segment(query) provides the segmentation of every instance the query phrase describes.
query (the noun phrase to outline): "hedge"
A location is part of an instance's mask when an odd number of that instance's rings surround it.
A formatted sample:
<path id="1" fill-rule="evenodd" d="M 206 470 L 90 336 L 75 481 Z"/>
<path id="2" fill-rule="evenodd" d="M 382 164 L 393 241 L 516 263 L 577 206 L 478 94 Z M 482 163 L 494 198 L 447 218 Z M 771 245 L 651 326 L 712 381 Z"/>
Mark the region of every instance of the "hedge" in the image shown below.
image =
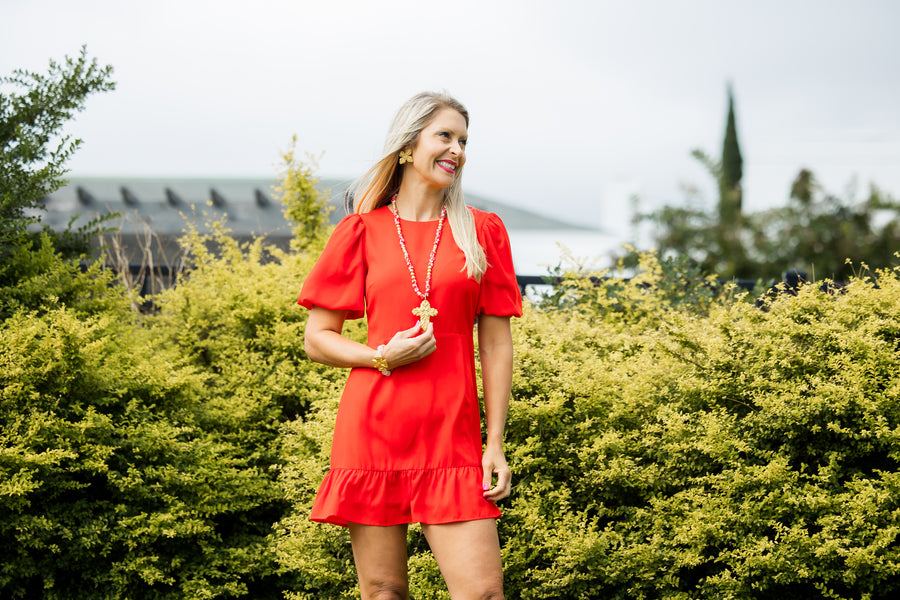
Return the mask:
<path id="1" fill-rule="evenodd" d="M 680 279 L 682 285 L 668 285 L 686 273 L 645 255 L 642 272 L 629 282 L 609 281 L 597 289 L 583 272 L 571 274 L 561 292 L 541 308 L 531 307 L 514 328 L 517 357 L 505 448 L 514 474 L 514 489 L 500 522 L 507 592 L 510 598 L 892 598 L 900 588 L 899 428 L 900 274 L 896 269 L 853 281 L 840 293 L 829 295 L 812 286 L 771 299 L 761 309 L 731 288 L 710 293 L 708 282 Z M 292 597 L 353 597 L 354 577 L 346 535 L 305 520 L 314 490 L 326 467 L 336 399 L 319 401 L 307 419 L 285 427 L 283 481 L 297 508 L 280 526 L 279 561 L 306 582 Z M 414 598 L 447 598 L 419 529 L 409 533 Z"/>
<path id="2" fill-rule="evenodd" d="M 573 270 L 549 297 L 530 304 L 513 328 L 517 353 L 506 443 L 515 484 L 500 523 L 508 598 L 556 598 L 893 598 L 900 590 L 900 468 L 900 376 L 900 269 L 860 275 L 840 291 L 824 292 L 814 286 L 765 299 L 759 308 L 744 292 L 716 285 L 684 264 L 644 255 L 632 279 L 590 279 L 598 274 Z M 155 299 L 155 314 L 131 312 L 126 294 L 99 265 L 83 272 L 46 249 L 34 251 L 41 264 L 13 290 L 5 289 L 0 341 L 0 537 L 0 596 L 14 598 L 351 598 L 358 595 L 347 531 L 308 522 L 309 505 L 327 467 L 334 416 L 346 372 L 307 361 L 301 344 L 307 313 L 293 302 L 325 239 L 325 229 L 285 254 L 258 242 L 240 246 L 221 228 L 210 236 L 186 235 L 194 265 L 178 286 Z M 419 526 L 409 528 L 410 579 L 415 599 L 448 597 Z M 289 186 L 297 213 L 318 209 L 302 176 Z M 365 339 L 364 324 L 352 322 L 344 330 L 354 339 Z M 307 235 L 319 221 L 302 218 Z"/>

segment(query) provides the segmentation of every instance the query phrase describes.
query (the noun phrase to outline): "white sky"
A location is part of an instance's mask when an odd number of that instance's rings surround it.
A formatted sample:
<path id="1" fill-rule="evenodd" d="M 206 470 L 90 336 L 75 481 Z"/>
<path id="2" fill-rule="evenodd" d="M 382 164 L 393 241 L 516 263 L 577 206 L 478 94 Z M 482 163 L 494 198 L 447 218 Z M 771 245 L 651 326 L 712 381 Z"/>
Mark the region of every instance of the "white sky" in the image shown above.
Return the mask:
<path id="1" fill-rule="evenodd" d="M 473 193 L 616 232 L 626 228 L 629 194 L 638 193 L 644 208 L 683 201 L 682 183 L 699 186 L 712 203 L 712 181 L 688 153 L 697 146 L 719 156 L 726 115 L 726 82 L 733 82 L 744 165 L 745 208 L 752 210 L 785 203 L 791 180 L 801 167 L 810 167 L 830 191 L 842 193 L 854 179 L 861 197 L 871 181 L 900 196 L 900 1 L 766 0 L 469 1 L 443 2 L 348 0 L 209 1 L 0 0 L 0 74 L 18 68 L 45 71 L 48 59 L 74 55 L 87 43 L 89 55 L 114 66 L 118 90 L 92 98 L 68 131 L 86 142 L 71 162 L 72 176 L 274 176 L 279 154 L 297 133 L 300 150 L 319 155 L 320 176 L 350 178 L 361 174 L 378 155 L 392 112 L 408 97 L 423 89 L 446 89 L 466 103 L 472 117 L 464 187 Z"/>

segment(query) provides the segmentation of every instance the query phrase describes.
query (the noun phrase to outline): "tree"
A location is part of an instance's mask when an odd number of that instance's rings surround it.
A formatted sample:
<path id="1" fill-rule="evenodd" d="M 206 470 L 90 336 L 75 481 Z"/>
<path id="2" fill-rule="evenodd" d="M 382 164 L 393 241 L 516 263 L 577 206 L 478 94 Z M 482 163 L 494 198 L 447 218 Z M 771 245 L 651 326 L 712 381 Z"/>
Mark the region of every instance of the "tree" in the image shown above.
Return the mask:
<path id="1" fill-rule="evenodd" d="M 716 181 L 719 197 L 716 210 L 705 210 L 697 207 L 666 205 L 652 213 L 636 216 L 637 220 L 655 224 L 654 241 L 659 252 L 666 256 L 678 255 L 690 258 L 705 272 L 727 278 L 774 280 L 789 268 L 801 268 L 811 275 L 844 280 L 852 273 L 853 265 L 863 263 L 874 269 L 894 265 L 894 254 L 900 246 L 900 204 L 873 185 L 867 198 L 858 203 L 853 197 L 842 198 L 822 190 L 811 171 L 802 168 L 792 185 L 787 206 L 747 214 L 742 209 L 742 159 L 737 137 L 733 91 L 728 87 L 729 106 L 721 158 L 718 162 L 700 149 L 691 152 Z"/>
<path id="2" fill-rule="evenodd" d="M 83 141 L 60 133 L 67 121 L 84 108 L 86 98 L 93 93 L 115 89 L 111 65 L 100 67 L 96 59 L 88 60 L 86 47 L 82 47 L 80 54 L 74 59 L 66 56 L 62 64 L 50 60 L 47 75 L 17 69 L 9 76 L 0 77 L 0 255 L 5 257 L 28 240 L 28 227 L 39 220 L 32 212 L 42 208 L 40 200 L 64 184 L 62 177 L 68 170 L 63 166 Z M 82 231 L 82 238 L 86 238 L 88 231 Z M 4 273 L 0 269 L 0 281 Z"/>
<path id="3" fill-rule="evenodd" d="M 735 118 L 733 90 L 729 84 L 728 91 L 729 106 L 721 160 L 722 169 L 720 183 L 723 189 L 720 198 L 720 214 L 734 218 L 740 215 L 742 210 L 741 183 L 743 173 L 742 168 L 743 162 L 738 140 Z"/>
<path id="4" fill-rule="evenodd" d="M 0 321 L 18 310 L 44 310 L 50 306 L 67 305 L 71 307 L 83 304 L 90 311 L 108 303 L 115 294 L 105 293 L 110 279 L 94 265 L 84 274 L 77 259 L 88 250 L 90 237 L 100 232 L 103 217 L 74 230 L 69 229 L 57 234 L 46 227 L 36 233 L 30 230 L 40 219 L 41 199 L 64 184 L 65 164 L 82 142 L 62 134 L 63 125 L 84 107 L 86 97 L 95 92 L 111 90 L 116 86 L 111 80 L 112 66 L 100 67 L 95 59 L 88 60 L 85 47 L 76 59 L 66 57 L 62 65 L 51 60 L 47 75 L 18 70 L 0 79 Z"/>
<path id="5" fill-rule="evenodd" d="M 715 180 L 718 193 L 717 211 L 713 214 L 693 208 L 686 208 L 667 206 L 651 214 L 637 216 L 638 220 L 650 221 L 661 225 L 656 240 L 661 250 L 677 252 L 694 258 L 702 268 L 725 277 L 740 277 L 751 276 L 752 266 L 748 265 L 743 239 L 744 216 L 742 212 L 742 189 L 743 161 L 738 141 L 733 92 L 729 84 L 728 89 L 728 112 L 720 159 L 716 160 L 700 148 L 692 150 L 692 156 L 701 163 Z"/>
<path id="6" fill-rule="evenodd" d="M 810 277 L 846 280 L 864 265 L 871 269 L 885 268 L 897 264 L 896 252 L 900 249 L 900 203 L 872 184 L 865 198 L 858 202 L 851 193 L 845 198 L 829 193 L 820 185 L 811 171 L 802 168 L 791 185 L 790 197 L 786 206 L 771 209 L 752 215 L 746 227 L 751 241 L 749 251 L 762 269 L 770 271 L 792 267 L 803 269 Z"/>

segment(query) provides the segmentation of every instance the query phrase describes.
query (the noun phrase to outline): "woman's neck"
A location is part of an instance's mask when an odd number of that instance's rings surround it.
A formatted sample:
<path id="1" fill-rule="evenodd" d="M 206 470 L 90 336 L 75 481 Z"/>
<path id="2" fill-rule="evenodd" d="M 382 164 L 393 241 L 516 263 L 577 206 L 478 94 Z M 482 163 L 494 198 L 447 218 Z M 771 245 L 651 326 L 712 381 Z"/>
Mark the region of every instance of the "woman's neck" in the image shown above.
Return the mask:
<path id="1" fill-rule="evenodd" d="M 401 184 L 396 203 L 400 218 L 411 221 L 430 221 L 439 219 L 444 196 L 444 189 L 423 185 L 417 186 L 404 180 Z"/>

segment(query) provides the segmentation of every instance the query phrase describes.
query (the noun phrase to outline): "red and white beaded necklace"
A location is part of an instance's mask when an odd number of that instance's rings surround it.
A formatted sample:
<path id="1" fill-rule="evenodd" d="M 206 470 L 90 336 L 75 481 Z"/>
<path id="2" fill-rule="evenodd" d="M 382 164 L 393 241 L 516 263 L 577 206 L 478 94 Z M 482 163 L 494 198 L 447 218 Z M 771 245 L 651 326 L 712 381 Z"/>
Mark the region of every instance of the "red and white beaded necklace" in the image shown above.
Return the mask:
<path id="1" fill-rule="evenodd" d="M 420 306 L 412 310 L 412 314 L 419 318 L 419 326 L 424 331 L 427 327 L 431 318 L 437 315 L 438 311 L 429 304 L 428 297 L 431 288 L 432 272 L 446 214 L 446 206 L 442 206 L 434 241 L 428 263 L 425 284 L 425 292 L 423 293 L 418 286 L 414 268 L 409 256 L 401 229 L 399 213 L 396 204 L 397 194 L 391 198 L 391 207 L 400 244 L 411 278 L 413 290 L 422 300 Z"/>

